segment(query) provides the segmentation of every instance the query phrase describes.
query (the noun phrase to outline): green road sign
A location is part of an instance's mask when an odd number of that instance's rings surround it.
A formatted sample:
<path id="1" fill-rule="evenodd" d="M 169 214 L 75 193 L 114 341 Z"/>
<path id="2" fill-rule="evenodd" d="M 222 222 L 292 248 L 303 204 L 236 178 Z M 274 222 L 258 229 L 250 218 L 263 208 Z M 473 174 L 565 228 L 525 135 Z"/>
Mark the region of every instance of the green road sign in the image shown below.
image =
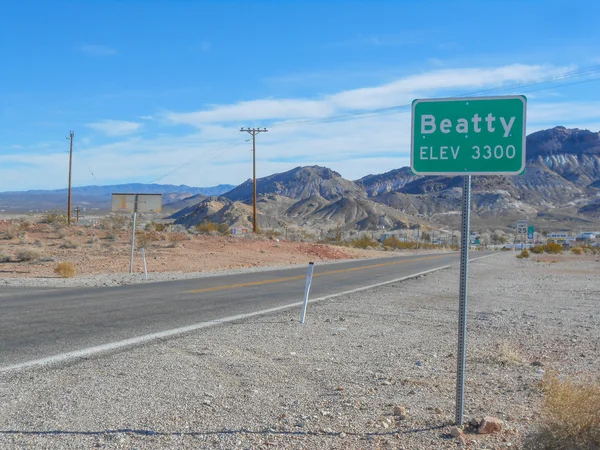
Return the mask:
<path id="1" fill-rule="evenodd" d="M 503 96 L 497 97 L 453 98 L 443 99 L 417 99 L 412 102 L 412 116 L 411 168 L 414 173 L 420 175 L 517 175 L 525 170 L 526 112 L 526 98 L 522 96 Z"/>

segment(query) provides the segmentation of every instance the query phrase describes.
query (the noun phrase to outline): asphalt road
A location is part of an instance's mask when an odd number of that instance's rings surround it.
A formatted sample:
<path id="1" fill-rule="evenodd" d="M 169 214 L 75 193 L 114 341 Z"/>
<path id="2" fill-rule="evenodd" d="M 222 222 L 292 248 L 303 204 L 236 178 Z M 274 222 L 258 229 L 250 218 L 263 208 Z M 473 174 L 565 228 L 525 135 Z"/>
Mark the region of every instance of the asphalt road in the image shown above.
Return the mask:
<path id="1" fill-rule="evenodd" d="M 263 310 L 301 301 L 305 287 L 306 267 L 258 272 L 127 286 L 95 288 L 33 289 L 26 288 L 5 290 L 0 297 L 0 369 L 31 361 L 190 325 Z M 442 253 L 354 261 L 316 266 L 310 296 L 316 298 L 389 281 L 451 264 L 458 264 L 459 253 Z M 310 309 L 307 321 L 311 320 Z M 474 257 L 484 255 L 478 252 Z"/>

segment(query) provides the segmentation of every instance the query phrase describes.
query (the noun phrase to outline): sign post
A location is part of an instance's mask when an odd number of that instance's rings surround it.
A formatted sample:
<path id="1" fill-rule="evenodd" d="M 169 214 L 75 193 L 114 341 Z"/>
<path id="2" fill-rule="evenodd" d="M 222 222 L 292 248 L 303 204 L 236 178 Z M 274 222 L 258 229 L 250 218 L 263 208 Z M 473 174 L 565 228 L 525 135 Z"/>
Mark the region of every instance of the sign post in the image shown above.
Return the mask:
<path id="1" fill-rule="evenodd" d="M 527 240 L 533 242 L 535 239 L 535 227 L 533 226 L 528 226 L 527 229 Z"/>
<path id="2" fill-rule="evenodd" d="M 517 235 L 519 235 L 521 240 L 521 251 L 525 250 L 524 249 L 524 243 L 525 237 L 528 232 L 528 221 L 526 220 L 517 220 L 516 225 Z"/>
<path id="3" fill-rule="evenodd" d="M 500 97 L 481 97 L 434 99 L 417 99 L 412 102 L 411 169 L 415 175 L 428 175 L 463 176 L 461 244 L 459 299 L 459 315 L 455 422 L 459 427 L 463 422 L 466 357 L 466 335 L 469 239 L 470 231 L 471 175 L 516 175 L 524 172 L 526 157 L 526 135 L 525 131 L 526 115 L 526 100 L 524 96 L 504 96 Z"/>
<path id="4" fill-rule="evenodd" d="M 113 193 L 111 201 L 111 210 L 114 212 L 129 212 L 133 213 L 132 235 L 131 241 L 130 264 L 129 273 L 133 273 L 133 262 L 135 246 L 135 237 L 137 213 L 157 213 L 162 211 L 162 194 L 145 194 L 123 193 Z"/>

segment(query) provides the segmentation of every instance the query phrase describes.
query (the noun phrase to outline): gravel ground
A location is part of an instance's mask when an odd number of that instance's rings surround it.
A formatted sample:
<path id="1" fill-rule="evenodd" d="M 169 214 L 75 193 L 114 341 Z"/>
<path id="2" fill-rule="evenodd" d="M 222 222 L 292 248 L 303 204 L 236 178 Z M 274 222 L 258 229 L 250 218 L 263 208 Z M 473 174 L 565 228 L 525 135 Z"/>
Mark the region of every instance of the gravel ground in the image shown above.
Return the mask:
<path id="1" fill-rule="evenodd" d="M 211 328 L 169 340 L 61 366 L 0 375 L 0 448 L 249 448 L 432 449 L 457 448 L 460 443 L 449 435 L 454 414 L 456 358 L 458 267 L 414 279 L 309 305 L 306 325 L 298 324 L 299 311 L 288 311 Z M 470 264 L 467 371 L 465 409 L 466 420 L 492 414 L 506 422 L 504 431 L 490 435 L 467 434 L 467 448 L 518 448 L 539 417 L 541 394 L 537 385 L 545 370 L 556 369 L 563 373 L 600 374 L 599 343 L 600 329 L 598 261 L 592 258 L 556 257 L 555 261 L 517 260 L 512 252 Z M 393 416 L 394 405 L 406 408 L 406 417 Z"/>

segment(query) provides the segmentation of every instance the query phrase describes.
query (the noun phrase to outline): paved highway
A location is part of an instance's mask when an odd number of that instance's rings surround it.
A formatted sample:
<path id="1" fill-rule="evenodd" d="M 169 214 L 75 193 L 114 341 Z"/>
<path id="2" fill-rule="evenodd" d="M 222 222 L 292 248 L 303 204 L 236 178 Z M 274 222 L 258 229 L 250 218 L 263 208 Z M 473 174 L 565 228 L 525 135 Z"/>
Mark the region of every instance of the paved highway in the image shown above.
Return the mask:
<path id="1" fill-rule="evenodd" d="M 257 272 L 127 286 L 95 288 L 33 289 L 6 289 L 0 296 L 0 370 L 53 356 L 104 345 L 151 334 L 283 306 L 302 300 L 306 274 L 306 266 L 292 269 Z M 311 292 L 312 299 L 389 281 L 452 264 L 458 264 L 459 253 L 442 253 L 355 261 L 323 265 L 316 264 Z M 311 320 L 310 307 L 307 321 Z M 484 256 L 480 252 L 475 257 Z"/>

